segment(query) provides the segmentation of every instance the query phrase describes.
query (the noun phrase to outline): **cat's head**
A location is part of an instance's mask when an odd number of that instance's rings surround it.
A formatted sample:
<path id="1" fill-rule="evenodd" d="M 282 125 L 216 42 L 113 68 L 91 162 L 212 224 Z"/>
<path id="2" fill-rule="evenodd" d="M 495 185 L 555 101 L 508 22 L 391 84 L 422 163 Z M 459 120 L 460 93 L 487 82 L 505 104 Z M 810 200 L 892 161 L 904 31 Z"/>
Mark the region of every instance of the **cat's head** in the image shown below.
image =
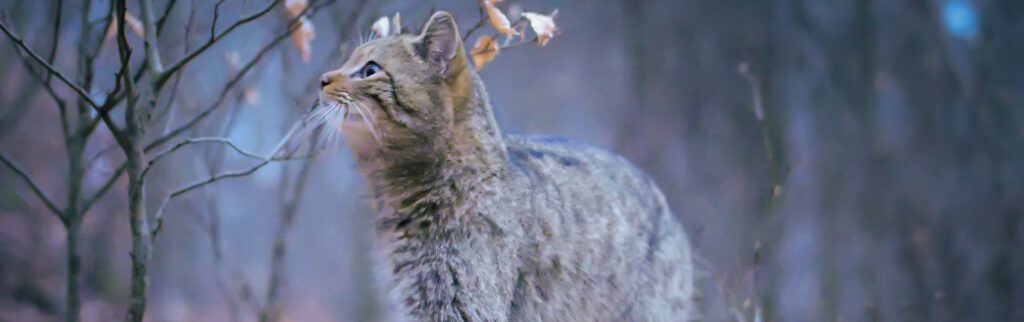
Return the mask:
<path id="1" fill-rule="evenodd" d="M 391 151 L 417 149 L 427 153 L 440 148 L 450 140 L 456 107 L 464 105 L 473 93 L 473 72 L 464 53 L 461 36 L 452 14 L 443 11 L 432 14 L 419 33 L 386 35 L 370 41 L 356 48 L 348 60 L 340 68 L 323 74 L 321 79 L 320 106 L 314 115 L 329 125 L 339 129 L 359 156 L 373 156 L 386 149 Z"/>

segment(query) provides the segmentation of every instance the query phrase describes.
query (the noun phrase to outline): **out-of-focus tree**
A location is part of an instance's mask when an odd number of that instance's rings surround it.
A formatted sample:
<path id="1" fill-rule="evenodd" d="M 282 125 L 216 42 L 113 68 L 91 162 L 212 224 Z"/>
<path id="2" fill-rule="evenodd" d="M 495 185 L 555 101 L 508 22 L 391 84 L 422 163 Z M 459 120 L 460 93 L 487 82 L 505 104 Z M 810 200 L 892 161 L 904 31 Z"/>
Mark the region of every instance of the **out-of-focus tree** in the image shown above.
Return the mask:
<path id="1" fill-rule="evenodd" d="M 167 143 L 192 130 L 220 108 L 248 71 L 254 68 L 268 52 L 284 39 L 293 36 L 304 57 L 309 55 L 308 41 L 313 31 L 307 17 L 334 1 L 288 1 L 292 16 L 281 33 L 265 46 L 250 60 L 239 64 L 236 74 L 225 84 L 216 101 L 180 125 L 172 125 L 164 131 L 157 131 L 153 123 L 154 116 L 165 115 L 173 107 L 181 74 L 189 63 L 238 29 L 275 11 L 284 1 L 273 1 L 242 17 L 225 27 L 217 28 L 223 1 L 215 3 L 208 38 L 179 58 L 163 64 L 167 52 L 160 49 L 161 35 L 178 1 L 169 0 L 159 13 L 151 0 L 139 0 L 139 18 L 129 12 L 126 0 L 111 1 L 102 18 L 93 18 L 92 2 L 85 2 L 78 10 L 82 13 L 78 54 L 78 77 L 68 76 L 55 65 L 64 9 L 63 1 L 56 1 L 52 41 L 45 57 L 34 50 L 4 22 L 0 26 L 31 74 L 45 89 L 59 110 L 60 125 L 68 161 L 67 204 L 61 207 L 10 157 L 0 153 L 0 160 L 27 185 L 52 214 L 58 217 L 66 229 L 67 255 L 66 308 L 63 313 L 66 321 L 79 321 L 81 308 L 80 287 L 81 258 L 78 245 L 82 222 L 89 209 L 115 185 L 123 174 L 127 175 L 128 206 L 132 241 L 131 261 L 132 279 L 127 321 L 142 321 L 146 310 L 153 242 L 160 232 L 170 200 L 225 179 L 246 176 L 271 163 L 295 158 L 294 151 L 287 151 L 297 125 L 292 127 L 277 146 L 265 155 L 247 152 L 225 137 L 199 137 L 183 140 L 168 149 L 158 151 Z M 146 210 L 146 177 L 152 167 L 164 158 L 187 146 L 200 143 L 221 144 L 242 155 L 260 161 L 255 165 L 238 170 L 211 172 L 207 177 L 182 186 L 167 193 L 155 211 Z M 86 172 L 85 148 L 101 124 L 114 140 L 126 159 L 102 186 L 89 196 L 82 193 Z M 101 91 L 95 83 L 98 62 L 104 43 L 115 40 L 118 65 L 112 88 Z M 130 43 L 127 28 L 142 40 L 142 50 Z M 22 112 L 16 109 L 4 115 L 7 122 L 13 123 Z M 120 123 L 115 118 L 116 114 L 123 115 Z M 62 93 L 62 88 L 70 89 L 70 94 Z M 183 35 L 188 36 L 190 25 Z M 166 87 L 173 78 L 173 85 Z"/>

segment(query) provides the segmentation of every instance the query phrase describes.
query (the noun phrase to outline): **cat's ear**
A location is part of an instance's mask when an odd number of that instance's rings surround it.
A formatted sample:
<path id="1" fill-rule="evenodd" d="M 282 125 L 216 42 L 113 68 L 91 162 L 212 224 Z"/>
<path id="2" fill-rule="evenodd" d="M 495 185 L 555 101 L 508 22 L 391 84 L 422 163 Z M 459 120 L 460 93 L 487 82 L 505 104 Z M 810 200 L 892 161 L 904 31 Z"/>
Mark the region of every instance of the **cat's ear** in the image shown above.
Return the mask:
<path id="1" fill-rule="evenodd" d="M 439 11 L 433 15 L 428 19 L 414 45 L 415 50 L 417 55 L 425 61 L 438 65 L 441 69 L 443 75 L 447 73 L 462 46 L 460 34 L 453 16 L 449 13 L 445 11 Z"/>

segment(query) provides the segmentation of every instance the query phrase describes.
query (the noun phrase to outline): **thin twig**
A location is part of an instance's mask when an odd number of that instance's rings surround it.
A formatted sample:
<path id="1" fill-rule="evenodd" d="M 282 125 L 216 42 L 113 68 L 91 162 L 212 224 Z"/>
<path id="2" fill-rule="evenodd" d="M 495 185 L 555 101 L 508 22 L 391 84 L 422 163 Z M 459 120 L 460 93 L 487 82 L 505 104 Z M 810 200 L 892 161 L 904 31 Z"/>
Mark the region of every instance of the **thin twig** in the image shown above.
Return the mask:
<path id="1" fill-rule="evenodd" d="M 187 54 L 180 60 L 170 65 L 161 73 L 155 76 L 154 80 L 155 88 L 161 88 L 166 81 L 177 71 L 204 52 L 219 40 L 223 38 L 239 27 L 257 19 L 269 13 L 275 7 L 284 0 L 274 0 L 274 1 L 254 14 L 241 18 L 223 31 L 214 35 L 205 43 L 194 50 Z"/>
<path id="2" fill-rule="evenodd" d="M 480 19 L 474 26 L 469 29 L 463 37 L 463 42 L 466 42 L 473 33 L 485 25 L 488 19 L 487 13 L 484 8 L 483 0 L 481 0 L 478 6 Z"/>
<path id="3" fill-rule="evenodd" d="M 780 147 L 773 138 L 771 127 L 767 119 L 763 104 L 761 80 L 750 70 L 749 63 L 745 62 L 738 65 L 737 70 L 750 84 L 753 100 L 753 104 L 752 108 L 760 126 L 766 159 L 772 164 L 772 180 L 773 186 L 770 200 L 771 204 L 770 206 L 774 207 L 785 184 L 789 173 L 787 162 L 781 152 L 776 150 Z"/>
<path id="4" fill-rule="evenodd" d="M 503 50 L 516 48 L 528 44 L 539 44 L 539 36 L 537 36 L 528 41 L 524 37 L 519 41 L 514 43 L 508 44 L 500 45 L 498 49 Z M 511 25 L 510 29 L 515 29 L 519 26 L 529 21 L 524 18 L 522 18 Z M 489 45 L 486 49 L 479 52 L 476 54 L 486 54 L 494 51 Z M 491 36 L 491 41 L 497 42 L 498 36 L 502 33 L 496 32 Z M 507 37 L 506 43 L 511 39 Z M 467 37 L 469 36 L 467 33 Z"/>
<path id="5" fill-rule="evenodd" d="M 771 187 L 768 191 L 765 211 L 770 214 L 777 211 L 789 175 L 789 171 L 785 153 L 773 138 L 772 128 L 768 121 L 763 100 L 761 79 L 752 71 L 749 62 L 742 62 L 737 66 L 737 70 L 751 86 L 752 104 L 752 109 L 760 126 L 762 139 L 766 160 L 770 167 L 770 181 Z M 754 322 L 760 322 L 762 318 L 761 304 L 766 300 L 758 291 L 756 285 L 760 285 L 761 266 L 763 261 L 762 252 L 765 246 L 763 241 L 758 240 L 754 243 L 753 266 L 750 271 L 754 293 L 759 303 L 755 305 Z"/>
<path id="6" fill-rule="evenodd" d="M 200 137 L 185 140 L 180 142 L 170 149 L 163 151 L 154 156 L 148 163 L 148 165 L 143 172 L 143 178 L 153 166 L 157 162 L 166 156 L 188 145 L 202 143 L 218 143 L 226 145 L 238 153 L 246 157 L 263 161 L 264 157 L 244 150 L 228 139 L 220 137 Z"/>
<path id="7" fill-rule="evenodd" d="M 22 39 L 15 35 L 9 30 L 7 25 L 0 21 L 0 28 L 21 50 L 25 52 L 35 61 L 47 69 L 49 73 L 56 76 L 64 83 L 71 88 L 80 96 L 93 107 L 98 109 L 101 106 L 93 100 L 86 90 L 85 90 L 75 83 L 40 56 L 29 48 L 27 46 Z"/>
<path id="8" fill-rule="evenodd" d="M 175 110 L 172 108 L 175 102 L 180 84 L 186 72 L 186 68 L 182 68 L 177 74 L 174 79 L 171 86 L 170 92 L 164 108 L 154 112 L 158 115 L 151 116 L 151 120 L 157 119 L 161 117 L 165 114 L 170 114 L 163 133 L 165 133 L 172 123 Z M 185 26 L 183 35 L 184 51 L 186 53 L 191 50 L 191 37 L 190 37 L 194 21 L 196 10 L 194 5 L 190 10 Z M 174 0 L 170 2 L 175 2 Z"/>
<path id="9" fill-rule="evenodd" d="M 58 107 L 61 114 L 62 129 L 66 135 L 68 126 L 65 116 L 66 114 L 66 101 L 56 93 L 51 84 L 47 82 L 44 75 L 40 75 L 31 67 L 31 59 L 21 52 L 20 51 L 16 53 L 20 57 L 25 69 L 27 70 L 31 77 L 35 79 L 44 89 L 53 100 Z"/>
<path id="10" fill-rule="evenodd" d="M 154 75 L 160 75 L 163 71 L 163 66 L 160 54 L 157 29 L 155 22 L 155 17 L 153 13 L 153 7 L 152 0 L 139 0 L 140 4 L 144 33 L 144 42 L 148 66 Z"/>
<path id="11" fill-rule="evenodd" d="M 306 15 L 305 11 L 289 22 L 289 27 L 286 32 L 281 33 L 259 51 L 256 56 L 243 66 L 235 76 L 225 84 L 225 85 L 216 101 L 190 120 L 161 137 L 153 141 L 146 146 L 147 151 L 164 143 L 194 126 L 210 115 L 223 103 L 231 89 L 238 84 L 246 73 L 251 69 L 274 47 L 285 39 L 287 39 L 298 25 L 299 17 Z M 316 6 L 307 7 L 308 15 L 313 15 L 318 9 L 335 2 L 332 0 Z"/>
<path id="12" fill-rule="evenodd" d="M 164 9 L 161 18 L 157 19 L 156 24 L 157 35 L 158 37 L 161 33 L 165 24 L 168 20 L 169 16 L 177 2 L 177 0 L 169 0 Z"/>
<path id="13" fill-rule="evenodd" d="M 26 173 L 23 169 L 2 153 L 0 153 L 0 160 L 18 176 L 28 184 L 33 193 L 45 204 L 47 208 L 60 218 L 64 219 L 63 213 L 39 187 Z"/>
<path id="14" fill-rule="evenodd" d="M 281 313 L 281 309 L 278 303 L 284 278 L 284 260 L 287 253 L 287 236 L 293 225 L 298 212 L 299 204 L 303 195 L 315 160 L 311 158 L 303 162 L 291 194 L 286 198 L 281 214 L 281 219 L 276 232 L 271 261 L 271 268 L 265 302 L 263 308 L 259 313 L 260 322 L 272 322 L 277 321 Z M 308 137 L 311 147 L 319 140 L 319 134 Z"/>
<path id="15" fill-rule="evenodd" d="M 52 34 L 50 51 L 47 57 L 47 62 L 52 65 L 54 64 L 57 52 L 59 45 L 59 34 L 61 26 L 61 19 L 63 10 L 63 0 L 58 0 L 56 4 L 56 14 L 54 19 L 53 32 Z M 46 80 L 48 83 L 52 75 L 53 74 L 47 74 Z"/>
<path id="16" fill-rule="evenodd" d="M 209 33 L 209 42 L 215 41 L 216 37 L 216 27 L 220 14 L 220 8 L 223 4 L 225 0 L 220 0 L 214 5 L 214 10 L 213 17 Z"/>
<path id="17" fill-rule="evenodd" d="M 522 41 L 515 43 L 501 46 L 502 51 L 503 50 L 516 48 L 524 45 L 529 44 L 537 43 L 540 39 L 537 37 L 535 37 L 529 41 Z"/>
<path id="18" fill-rule="evenodd" d="M 221 237 L 220 213 L 216 206 L 216 198 L 212 195 L 216 193 L 211 189 L 211 185 L 202 187 L 207 207 L 203 213 L 207 219 L 208 224 L 202 226 L 209 235 L 213 256 L 213 264 L 217 274 L 217 285 L 226 304 L 230 321 L 239 321 L 238 304 L 236 300 L 236 294 L 241 293 L 241 301 L 258 306 L 253 299 L 250 283 L 240 274 L 231 274 L 236 271 L 238 267 L 232 267 L 234 271 L 227 268 L 228 264 L 224 255 L 223 244 Z M 221 171 L 221 166 L 224 160 L 224 148 L 214 150 L 206 150 L 203 154 L 206 162 L 205 167 L 207 175 L 213 176 Z M 228 135 L 238 119 L 236 113 L 240 105 L 237 98 L 234 103 L 223 118 L 222 124 L 217 130 L 217 135 L 223 137 Z M 241 96 L 241 92 L 236 88 L 232 90 Z M 233 276 L 234 280 L 229 280 L 226 276 Z M 241 292 L 235 292 L 236 288 Z"/>
<path id="19" fill-rule="evenodd" d="M 30 102 L 37 97 L 39 90 L 43 85 L 33 83 L 24 88 L 20 88 L 18 96 L 9 105 L 9 110 L 0 116 L 0 141 L 1 141 L 20 124 L 22 119 L 31 106 Z"/>
<path id="20" fill-rule="evenodd" d="M 277 154 L 286 146 L 292 136 L 299 127 L 299 123 L 296 123 L 281 140 L 262 161 L 246 169 L 231 171 L 227 171 L 183 186 L 166 195 L 154 215 L 155 224 L 151 234 L 155 238 L 158 234 L 162 226 L 165 210 L 171 200 L 198 188 L 211 184 L 224 179 L 246 176 L 258 170 L 273 161 L 278 160 Z"/>
<path id="21" fill-rule="evenodd" d="M 146 145 L 144 152 L 149 152 L 160 146 L 199 122 L 209 115 L 222 103 L 226 96 L 226 92 L 238 84 L 240 80 L 245 73 L 254 66 L 274 47 L 283 40 L 288 37 L 297 25 L 293 22 L 298 21 L 293 19 L 287 31 L 279 35 L 273 40 L 262 48 L 259 53 L 242 68 L 225 86 L 221 95 L 216 102 L 185 124 L 175 129 Z M 105 194 L 114 184 L 126 170 L 126 164 L 122 163 L 108 180 L 102 185 L 100 189 L 87 199 L 85 205 L 91 206 Z M 318 9 L 335 2 L 331 0 L 320 5 L 307 8 L 309 16 L 312 16 Z"/>
<path id="22" fill-rule="evenodd" d="M 536 37 L 529 41 L 525 41 L 525 40 L 510 44 L 506 45 L 499 46 L 499 51 L 502 50 L 513 49 L 528 44 L 536 43 L 540 38 Z M 474 53 L 477 54 L 485 54 L 495 51 L 490 47 L 485 48 L 487 49 Z M 497 42 L 497 38 L 492 38 L 491 42 L 492 41 Z M 494 36 L 498 36 L 497 32 Z"/>
<path id="23" fill-rule="evenodd" d="M 94 193 L 89 198 L 84 201 L 82 209 L 82 213 L 86 213 L 99 199 L 107 193 L 124 173 L 127 167 L 127 162 L 121 164 L 111 177 Z"/>
<path id="24" fill-rule="evenodd" d="M 56 57 L 59 46 L 59 40 L 63 8 L 63 0 L 58 0 L 56 3 L 56 12 L 53 25 L 53 31 L 51 41 L 50 51 L 47 57 L 47 62 L 51 65 L 55 64 Z M 55 100 L 57 104 L 61 125 L 62 133 L 66 139 L 70 131 L 67 118 L 66 105 L 63 100 L 57 97 L 50 84 L 53 74 L 49 73 L 46 74 L 44 84 L 50 94 Z"/>

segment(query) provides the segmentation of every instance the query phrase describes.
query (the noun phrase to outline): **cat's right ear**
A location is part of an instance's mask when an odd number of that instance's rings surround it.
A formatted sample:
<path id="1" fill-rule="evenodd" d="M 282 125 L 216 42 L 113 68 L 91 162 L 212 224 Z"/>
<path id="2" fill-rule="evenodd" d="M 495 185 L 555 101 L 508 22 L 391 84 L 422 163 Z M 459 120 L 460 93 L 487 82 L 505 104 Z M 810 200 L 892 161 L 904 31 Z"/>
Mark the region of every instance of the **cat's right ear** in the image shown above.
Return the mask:
<path id="1" fill-rule="evenodd" d="M 454 19 L 452 15 L 445 11 L 439 11 L 431 16 L 428 20 L 414 45 L 415 51 L 418 56 L 426 62 L 436 64 L 441 68 L 442 74 L 446 75 L 453 61 L 461 48 L 461 37 Z"/>

